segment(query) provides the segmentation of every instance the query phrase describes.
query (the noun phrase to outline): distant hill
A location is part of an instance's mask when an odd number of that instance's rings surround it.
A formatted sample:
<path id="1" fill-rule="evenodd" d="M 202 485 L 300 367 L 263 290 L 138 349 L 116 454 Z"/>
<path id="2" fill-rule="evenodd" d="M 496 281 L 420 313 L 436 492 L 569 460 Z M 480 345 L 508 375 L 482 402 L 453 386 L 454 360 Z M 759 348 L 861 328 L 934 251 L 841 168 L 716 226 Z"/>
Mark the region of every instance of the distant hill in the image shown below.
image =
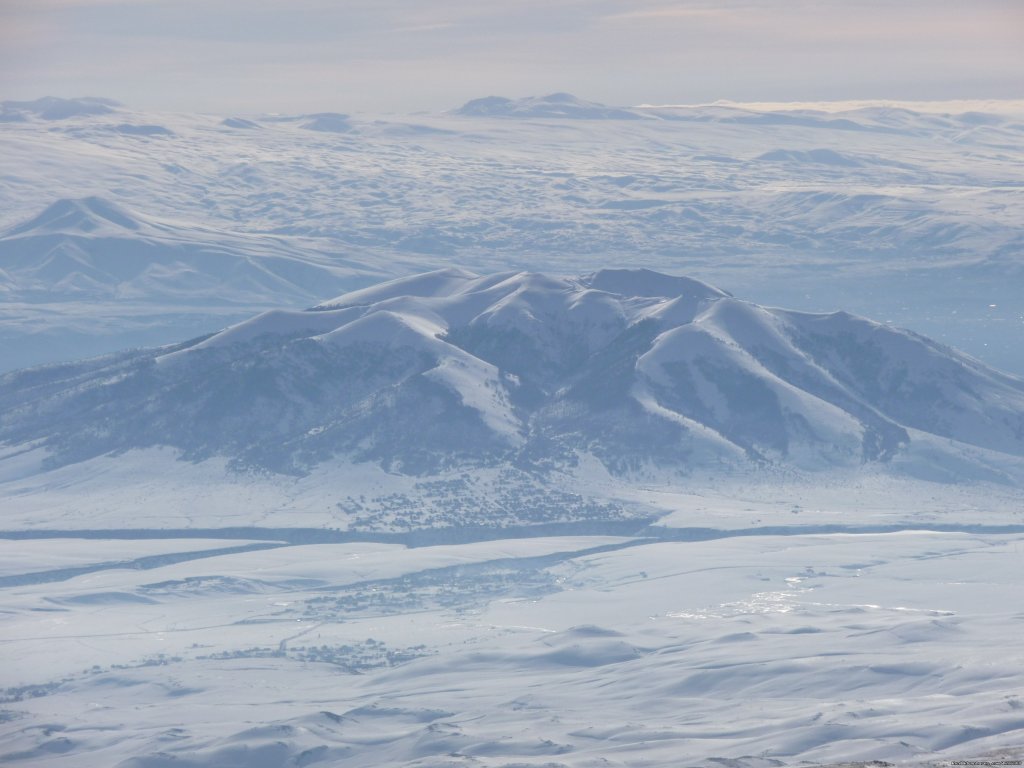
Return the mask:
<path id="1" fill-rule="evenodd" d="M 631 110 L 579 99 L 569 93 L 554 93 L 544 96 L 515 99 L 493 96 L 471 100 L 455 111 L 458 115 L 480 117 L 541 118 L 599 120 L 613 119 L 618 120 L 629 120 L 642 119 L 643 115 Z"/>
<path id="2" fill-rule="evenodd" d="M 0 289 L 7 298 L 24 301 L 129 300 L 190 305 L 312 303 L 322 298 L 332 285 L 344 291 L 358 271 L 317 254 L 299 252 L 284 239 L 263 235 L 245 235 L 186 225 L 141 215 L 100 197 L 57 200 L 38 215 L 0 233 Z"/>
<path id="3" fill-rule="evenodd" d="M 119 102 L 111 99 L 92 97 L 69 98 L 45 97 L 30 101 L 0 101 L 0 122 L 13 122 L 35 117 L 47 120 L 63 120 L 76 117 L 111 114 L 121 106 Z"/>

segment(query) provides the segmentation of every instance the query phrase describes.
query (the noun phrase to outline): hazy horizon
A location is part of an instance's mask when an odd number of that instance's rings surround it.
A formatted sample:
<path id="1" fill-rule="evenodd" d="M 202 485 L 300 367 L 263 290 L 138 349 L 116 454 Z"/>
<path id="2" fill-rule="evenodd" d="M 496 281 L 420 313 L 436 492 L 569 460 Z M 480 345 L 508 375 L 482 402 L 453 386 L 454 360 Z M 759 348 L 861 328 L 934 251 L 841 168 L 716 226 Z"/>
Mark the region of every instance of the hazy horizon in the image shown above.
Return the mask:
<path id="1" fill-rule="evenodd" d="M 85 95 L 109 96 L 142 109 L 219 112 L 439 111 L 485 95 L 527 96 L 562 91 L 609 104 L 875 100 L 1017 99 L 1023 96 L 1019 75 L 1024 69 L 1024 5 L 1006 0 L 981 0 L 970 5 L 919 0 L 798 3 L 759 0 L 722 2 L 642 0 L 556 0 L 480 5 L 457 0 L 418 4 L 404 0 L 344 2 L 264 0 L 247 6 L 244 13 L 225 0 L 204 3 L 151 0 L 11 0 L 0 8 L 0 95 L 9 99 Z"/>

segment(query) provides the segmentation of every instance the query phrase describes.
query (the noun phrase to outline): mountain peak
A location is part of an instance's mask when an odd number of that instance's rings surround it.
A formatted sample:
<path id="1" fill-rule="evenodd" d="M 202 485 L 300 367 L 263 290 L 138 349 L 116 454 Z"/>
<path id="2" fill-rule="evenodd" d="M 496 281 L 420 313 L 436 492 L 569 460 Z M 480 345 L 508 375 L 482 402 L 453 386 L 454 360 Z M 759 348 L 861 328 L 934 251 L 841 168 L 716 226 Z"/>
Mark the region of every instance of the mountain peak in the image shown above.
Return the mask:
<path id="1" fill-rule="evenodd" d="M 456 267 L 450 267 L 389 281 L 363 289 L 347 293 L 319 304 L 313 310 L 328 310 L 351 306 L 362 306 L 397 297 L 419 297 L 445 295 L 464 286 L 468 282 L 479 278 L 478 274 Z"/>
<path id="2" fill-rule="evenodd" d="M 595 289 L 623 296 L 674 298 L 684 296 L 705 299 L 720 298 L 732 295 L 693 278 L 668 275 L 644 268 L 631 269 L 623 268 L 605 268 L 582 279 L 584 283 Z"/>
<path id="3" fill-rule="evenodd" d="M 59 463 L 132 447 L 168 444 L 197 459 L 219 455 L 275 471 L 300 472 L 337 456 L 420 474 L 460 465 L 572 467 L 573 456 L 588 453 L 614 473 L 648 465 L 684 474 L 699 468 L 788 466 L 802 471 L 883 463 L 917 472 L 996 478 L 1003 472 L 1024 472 L 1024 381 L 997 372 L 919 336 L 847 315 L 817 315 L 760 307 L 693 279 L 641 269 L 609 268 L 578 278 L 517 271 L 482 276 L 451 268 L 395 280 L 341 296 L 310 311 L 276 310 L 194 343 L 137 353 L 132 364 L 98 362 L 90 381 L 74 379 L 79 369 L 52 369 L 54 402 L 34 399 L 32 408 L 13 408 L 26 401 L 17 377 L 7 379 L 0 411 L 13 414 L 0 430 L 0 439 L 11 443 L 45 440 Z M 51 407 L 67 416 L 54 422 Z M 24 387 L 37 387 L 37 374 Z"/>
<path id="4" fill-rule="evenodd" d="M 546 103 L 556 103 L 580 105 L 587 104 L 570 93 L 564 92 L 556 92 L 539 98 Z"/>
<path id="5" fill-rule="evenodd" d="M 340 113 L 316 113 L 303 116 L 301 127 L 307 130 L 329 133 L 350 133 L 356 130 L 350 119 L 349 115 Z"/>
<path id="6" fill-rule="evenodd" d="M 136 217 L 120 206 L 104 198 L 96 196 L 88 196 L 81 198 L 64 198 L 53 203 L 37 216 L 12 228 L 6 233 L 7 237 L 30 234 L 88 234 L 112 228 L 123 230 L 138 231 L 141 225 Z"/>

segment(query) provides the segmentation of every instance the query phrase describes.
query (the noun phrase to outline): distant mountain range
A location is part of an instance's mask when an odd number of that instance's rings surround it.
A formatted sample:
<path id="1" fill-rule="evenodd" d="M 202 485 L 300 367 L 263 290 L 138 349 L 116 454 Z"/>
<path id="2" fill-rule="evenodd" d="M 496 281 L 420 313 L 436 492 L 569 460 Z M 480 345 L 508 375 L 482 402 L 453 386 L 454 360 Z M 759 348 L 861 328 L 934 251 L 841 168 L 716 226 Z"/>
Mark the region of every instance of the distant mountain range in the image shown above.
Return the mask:
<path id="1" fill-rule="evenodd" d="M 112 114 L 121 106 L 119 102 L 111 99 L 91 97 L 68 98 L 45 97 L 29 101 L 0 101 L 0 122 L 20 122 L 33 118 L 39 118 L 45 120 L 63 120 L 75 117 Z"/>
<path id="2" fill-rule="evenodd" d="M 349 115 L 343 110 L 305 114 L 211 115 L 140 111 L 102 97 L 0 102 L 0 370 L 165 343 L 213 331 L 263 309 L 306 306 L 378 280 L 454 265 L 485 273 L 508 269 L 584 274 L 611 264 L 693 275 L 760 303 L 822 313 L 839 308 L 916 330 L 1017 374 L 1024 372 L 1024 346 L 1019 344 L 1023 236 L 1020 223 L 1024 118 L 1012 104 L 950 104 L 948 113 L 931 106 L 745 104 L 612 106 L 554 92 L 525 98 L 485 97 L 443 114 Z"/>
<path id="3" fill-rule="evenodd" d="M 170 446 L 192 461 L 225 456 L 235 467 L 300 475 L 329 460 L 371 462 L 403 474 L 425 475 L 459 467 L 511 467 L 530 472 L 572 468 L 585 456 L 594 456 L 615 475 L 653 466 L 683 475 L 696 471 L 733 471 L 771 466 L 810 470 L 880 464 L 940 476 L 1008 480 L 1000 466 L 1016 466 L 1024 456 L 1024 381 L 989 369 L 977 361 L 912 333 L 840 312 L 822 315 L 759 307 L 696 280 L 643 270 L 609 269 L 574 278 L 531 273 L 476 274 L 450 268 L 394 281 L 340 296 L 306 311 L 275 310 L 212 335 L 173 346 L 12 373 L 0 378 L 0 441 L 46 448 L 50 467 L 137 448 Z"/>

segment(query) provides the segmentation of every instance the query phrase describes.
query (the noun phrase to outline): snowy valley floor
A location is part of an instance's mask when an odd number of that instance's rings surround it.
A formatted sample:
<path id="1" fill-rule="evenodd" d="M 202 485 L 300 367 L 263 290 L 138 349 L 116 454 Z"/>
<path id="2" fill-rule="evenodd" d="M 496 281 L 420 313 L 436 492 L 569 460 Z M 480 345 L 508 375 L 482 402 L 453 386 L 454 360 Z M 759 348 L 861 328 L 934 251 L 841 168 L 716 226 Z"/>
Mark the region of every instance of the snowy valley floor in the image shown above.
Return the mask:
<path id="1" fill-rule="evenodd" d="M 830 490 L 805 494 L 804 506 L 723 496 L 674 497 L 680 510 L 651 528 L 641 521 L 629 535 L 523 537 L 417 547 L 384 541 L 299 543 L 286 532 L 240 539 L 218 532 L 189 535 L 147 528 L 74 538 L 0 538 L 1 690 L 0 760 L 4 765 L 258 768 L 276 766 L 546 766 L 815 765 L 877 760 L 913 764 L 1011 756 L 1024 745 L 1024 612 L 1020 604 L 1024 521 L 1009 494 L 986 511 L 971 507 L 986 495 L 949 489 L 943 511 L 926 498 L 923 484 L 883 515 L 876 496 Z M 882 519 L 887 532 L 848 532 Z M 835 527 L 808 533 L 807 521 Z M 704 534 L 685 530 L 703 520 Z"/>

